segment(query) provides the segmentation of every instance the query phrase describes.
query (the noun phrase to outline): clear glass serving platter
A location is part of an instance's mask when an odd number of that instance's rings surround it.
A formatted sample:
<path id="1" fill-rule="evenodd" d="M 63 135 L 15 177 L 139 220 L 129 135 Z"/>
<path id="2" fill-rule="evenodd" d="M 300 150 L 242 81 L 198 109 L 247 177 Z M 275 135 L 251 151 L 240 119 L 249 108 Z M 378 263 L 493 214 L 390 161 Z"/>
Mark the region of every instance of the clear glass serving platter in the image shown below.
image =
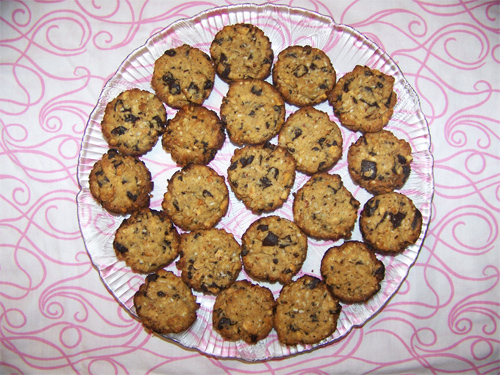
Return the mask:
<path id="1" fill-rule="evenodd" d="M 150 84 L 154 63 L 166 50 L 186 43 L 208 53 L 214 34 L 225 25 L 239 23 L 251 23 L 261 28 L 270 39 L 276 57 L 281 50 L 291 45 L 310 45 L 323 50 L 328 54 L 339 77 L 353 69 L 357 64 L 369 66 L 395 77 L 395 90 L 399 97 L 392 119 L 386 128 L 410 143 L 413 150 L 412 172 L 401 192 L 410 197 L 423 215 L 423 230 L 417 242 L 396 256 L 377 256 L 385 263 L 386 275 L 379 292 L 365 304 L 344 304 L 336 331 L 329 337 L 314 345 L 287 346 L 280 344 L 274 329 L 266 339 L 253 345 L 224 341 L 212 328 L 212 308 L 216 297 L 195 292 L 200 306 L 196 323 L 182 334 L 163 335 L 187 348 L 194 348 L 209 355 L 253 361 L 284 357 L 318 348 L 343 338 L 355 327 L 361 326 L 381 310 L 400 287 L 417 257 L 426 233 L 431 214 L 431 203 L 434 189 L 432 172 L 433 166 L 428 125 L 422 112 L 418 97 L 395 62 L 373 42 L 351 27 L 335 23 L 331 18 L 303 9 L 271 4 L 259 5 L 244 4 L 210 9 L 191 18 L 177 21 L 154 35 L 128 56 L 105 86 L 90 117 L 83 137 L 78 167 L 78 177 L 81 189 L 77 197 L 79 224 L 88 253 L 103 282 L 120 304 L 134 316 L 133 296 L 146 276 L 134 273 L 122 262 L 117 260 L 112 245 L 115 232 L 125 217 L 108 214 L 92 197 L 89 190 L 89 174 L 94 164 L 107 151 L 108 146 L 102 136 L 100 126 L 106 104 L 124 90 L 135 88 L 152 91 Z M 151 208 L 160 209 L 168 178 L 180 168 L 162 148 L 159 141 L 152 151 L 141 157 L 152 173 L 154 186 Z M 259 216 L 253 214 L 231 193 L 228 213 L 217 226 L 231 232 L 240 244 L 242 234 Z M 328 173 L 341 175 L 345 185 L 363 205 L 372 195 L 353 184 L 348 174 L 346 153 L 349 145 L 360 136 L 340 126 L 344 141 L 344 156 Z M 309 239 L 308 255 L 301 271 L 295 278 L 308 274 L 320 277 L 319 267 L 323 254 L 329 247 L 343 243 Z M 235 147 L 228 139 L 209 166 L 222 175 L 227 177 L 227 169 Z M 220 103 L 228 88 L 227 84 L 216 77 L 214 90 L 203 105 L 219 113 Z M 292 220 L 292 194 L 282 207 L 271 213 Z M 297 191 L 309 177 L 298 172 L 292 193 Z M 258 283 L 269 288 L 277 299 L 281 288 L 281 284 Z M 329 104 L 323 103 L 315 107 L 327 113 L 338 123 Z M 357 223 L 351 239 L 362 240 Z M 172 118 L 177 111 L 167 107 L 168 118 Z M 174 263 L 165 268 L 179 275 Z M 298 108 L 287 105 L 287 117 Z M 251 280 L 243 270 L 238 279 Z"/>

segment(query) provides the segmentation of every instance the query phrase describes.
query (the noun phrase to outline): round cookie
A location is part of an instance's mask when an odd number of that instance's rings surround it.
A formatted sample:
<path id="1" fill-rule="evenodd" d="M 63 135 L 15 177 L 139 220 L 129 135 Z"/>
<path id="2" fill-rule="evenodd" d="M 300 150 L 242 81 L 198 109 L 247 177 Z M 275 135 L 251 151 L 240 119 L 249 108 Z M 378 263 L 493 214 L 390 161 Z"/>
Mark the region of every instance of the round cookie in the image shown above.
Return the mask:
<path id="1" fill-rule="evenodd" d="M 144 327 L 159 334 L 178 333 L 187 330 L 195 321 L 197 317 L 196 312 L 199 306 L 190 288 L 177 276 L 171 272 L 161 269 L 157 273 L 149 274 L 134 296 L 134 305 L 138 316 Z"/>
<path id="2" fill-rule="evenodd" d="M 167 117 L 165 108 L 161 100 L 152 93 L 135 88 L 121 93 L 114 99 L 106 105 L 105 111 L 101 125 L 102 133 L 109 146 L 116 149 L 123 154 L 136 156 L 144 154 L 152 149 L 164 131 Z"/>
<path id="3" fill-rule="evenodd" d="M 367 133 L 363 135 L 354 143 L 350 145 L 348 153 L 348 169 L 352 180 L 372 194 L 377 195 L 399 189 L 405 184 L 411 172 L 412 152 L 410 144 L 403 139 L 398 139 L 392 132 L 385 130 L 375 133 Z"/>
<path id="4" fill-rule="evenodd" d="M 293 214 L 295 223 L 308 235 L 319 239 L 324 239 L 337 240 L 341 238 L 349 238 L 354 227 L 357 217 L 357 212 L 360 204 L 344 186 L 340 176 L 338 175 L 331 175 L 325 172 L 313 175 L 303 187 L 298 190 L 295 194 L 293 205 Z"/>
<path id="5" fill-rule="evenodd" d="M 279 134 L 278 143 L 281 146 L 287 148 L 296 161 L 296 169 L 301 172 L 308 174 L 312 174 L 325 171 L 331 168 L 342 157 L 343 143 L 342 133 L 336 123 L 330 120 L 328 114 L 309 106 L 301 108 L 288 117 Z"/>
<path id="6" fill-rule="evenodd" d="M 162 140 L 162 145 L 165 151 L 170 153 L 173 160 L 179 165 L 184 166 L 190 163 L 197 164 L 207 164 L 214 159 L 217 152 L 223 145 L 225 138 L 224 126 L 215 112 L 202 106 L 188 105 L 179 110 L 173 119 L 169 120 L 164 134 Z"/>
<path id="7" fill-rule="evenodd" d="M 93 196 L 108 212 L 118 214 L 127 214 L 149 206 L 151 192 L 153 189 L 153 183 L 150 172 L 144 163 L 136 157 L 120 154 L 116 149 L 110 149 L 94 165 L 89 176 L 89 183 L 90 191 Z"/>
<path id="8" fill-rule="evenodd" d="M 215 65 L 217 74 L 225 81 L 232 81 L 246 79 L 265 79 L 270 74 L 274 56 L 270 41 L 263 31 L 254 25 L 242 23 L 224 26 L 215 36 L 210 48 L 210 52 Z"/>
<path id="9" fill-rule="evenodd" d="M 339 302 L 328 290 L 326 284 L 316 277 L 306 275 L 291 283 L 285 285 L 276 301 L 276 306 L 274 318 L 274 327 L 278 335 L 279 342 L 286 345 L 311 344 L 315 344 L 328 337 L 335 332 L 341 309 Z"/>
<path id="10" fill-rule="evenodd" d="M 290 283 L 293 276 L 299 272 L 306 257 L 308 244 L 307 237 L 299 228 L 296 224 L 289 220 L 276 216 L 267 216 L 259 219 L 252 223 L 245 232 L 242 237 L 242 259 L 245 270 L 253 279 L 286 284 Z"/>
<path id="11" fill-rule="evenodd" d="M 261 144 L 269 140 L 278 134 L 285 120 L 285 104 L 280 94 L 272 85 L 265 81 L 257 80 L 242 80 L 231 83 L 227 93 L 222 100 L 220 111 L 221 119 L 226 127 L 228 135 L 231 141 L 238 145 L 249 144 Z"/>
<path id="12" fill-rule="evenodd" d="M 210 94 L 214 86 L 215 74 L 215 69 L 209 55 L 197 48 L 185 44 L 181 46 L 167 50 L 164 54 L 155 61 L 151 84 L 157 96 L 170 107 L 177 108 L 182 108 L 184 105 L 193 104 L 201 105 Z"/>
<path id="13" fill-rule="evenodd" d="M 232 190 L 237 198 L 243 201 L 247 208 L 256 213 L 260 213 L 266 211 L 271 211 L 282 205 L 289 195 L 295 179 L 295 162 L 291 155 L 284 148 L 268 143 L 257 146 L 245 146 L 239 149 L 236 149 L 231 159 L 228 171 L 228 181 Z"/>
<path id="14" fill-rule="evenodd" d="M 189 165 L 174 173 L 168 182 L 167 189 L 162 203 L 162 207 L 174 223 L 182 229 L 187 230 L 207 229 L 212 227 L 226 214 L 229 202 L 229 197 L 228 190 L 223 177 L 217 174 L 214 170 L 207 166 L 203 165 L 189 164 Z"/>
<path id="15" fill-rule="evenodd" d="M 421 213 L 415 206 L 411 199 L 401 193 L 391 192 L 375 196 L 366 202 L 360 216 L 360 227 L 364 240 L 376 250 L 389 253 L 397 253 L 401 252 L 410 245 L 415 243 L 420 235 L 422 227 L 422 217 Z"/>
<path id="16" fill-rule="evenodd" d="M 278 54 L 278 58 L 272 70 L 272 76 L 274 85 L 288 103 L 300 107 L 318 104 L 326 100 L 329 92 L 333 89 L 336 81 L 336 73 L 334 68 L 331 63 L 330 58 L 320 49 L 309 46 L 303 46 L 295 45 L 285 49 Z"/>
<path id="17" fill-rule="evenodd" d="M 145 208 L 131 214 L 131 216 L 123 221 L 117 231 L 114 238 L 113 247 L 118 258 L 124 261 L 133 271 L 141 273 L 151 273 L 170 264 L 178 256 L 180 238 L 175 227 L 165 213 L 166 212 Z"/>
<path id="18" fill-rule="evenodd" d="M 380 290 L 380 282 L 384 279 L 385 273 L 385 266 L 376 256 L 372 249 L 364 243 L 359 241 L 346 241 L 342 245 L 329 248 L 322 258 L 320 271 L 324 281 L 332 294 L 342 302 L 347 303 L 361 303 L 367 301 Z"/>
<path id="19" fill-rule="evenodd" d="M 346 74 L 340 78 L 334 88 L 329 95 L 329 102 L 333 106 L 334 112 L 343 126 L 353 131 L 360 131 L 364 133 L 380 131 L 389 121 L 393 113 L 393 109 L 397 101 L 397 94 L 393 91 L 394 77 L 385 74 L 375 69 L 370 69 L 369 67 L 357 65 L 352 72 Z"/>
<path id="20" fill-rule="evenodd" d="M 275 302 L 272 292 L 268 288 L 253 284 L 245 280 L 240 280 L 231 285 L 228 289 L 222 290 L 217 296 L 213 309 L 213 317 L 212 319 L 213 327 L 225 340 L 234 341 L 242 340 L 249 344 L 253 344 L 262 339 L 266 338 L 273 327 L 273 318 Z"/>
<path id="21" fill-rule="evenodd" d="M 180 259 L 176 264 L 178 269 L 182 272 L 181 277 L 191 288 L 206 293 L 216 294 L 230 286 L 236 279 L 242 267 L 240 256 L 242 249 L 232 234 L 222 229 L 212 228 L 205 230 L 198 230 L 182 234 L 180 245 Z"/>

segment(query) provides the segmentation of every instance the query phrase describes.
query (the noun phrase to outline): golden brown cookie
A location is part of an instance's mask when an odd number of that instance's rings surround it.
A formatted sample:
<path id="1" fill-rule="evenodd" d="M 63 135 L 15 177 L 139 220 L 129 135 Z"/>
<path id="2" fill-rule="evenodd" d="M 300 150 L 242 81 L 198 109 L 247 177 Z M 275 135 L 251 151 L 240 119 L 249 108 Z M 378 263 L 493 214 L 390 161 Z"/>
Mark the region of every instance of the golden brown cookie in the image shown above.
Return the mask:
<path id="1" fill-rule="evenodd" d="M 313 175 L 295 194 L 293 205 L 293 214 L 295 223 L 308 235 L 319 239 L 326 239 L 337 240 L 341 238 L 349 238 L 356 222 L 358 210 L 360 204 L 344 186 L 340 176 L 335 174 L 335 176 L 324 172 Z"/>
<path id="2" fill-rule="evenodd" d="M 199 306 L 190 288 L 177 276 L 171 272 L 161 269 L 157 273 L 149 274 L 146 278 L 145 282 L 134 295 L 134 304 L 136 312 L 144 327 L 159 334 L 178 333 L 186 330 L 194 323 L 197 318 L 196 312 Z"/>
<path id="3" fill-rule="evenodd" d="M 411 173 L 412 151 L 410 144 L 403 139 L 399 139 L 391 132 L 384 129 L 376 133 L 367 133 L 363 135 L 354 143 L 349 147 L 348 156 L 348 167 L 349 173 L 353 181 L 374 195 L 393 191 L 393 190 L 402 188 Z"/>
<path id="4" fill-rule="evenodd" d="M 165 108 L 161 100 L 152 93 L 135 88 L 123 92 L 110 102 L 106 106 L 101 126 L 103 135 L 109 146 L 116 149 L 122 154 L 138 156 L 146 153 L 152 149 L 164 131 L 167 117 Z"/>
<path id="5" fill-rule="evenodd" d="M 285 104 L 279 92 L 270 84 L 265 81 L 259 80 L 241 80 L 231 84 L 225 97 L 223 98 L 220 110 L 221 118 L 226 127 L 229 139 L 237 145 L 250 144 L 261 144 L 273 138 L 280 130 L 285 120 Z"/>
<path id="6" fill-rule="evenodd" d="M 295 45 L 287 48 L 279 53 L 277 61 L 274 66 L 272 73 L 274 85 L 288 103 L 301 107 L 316 105 L 326 100 L 330 91 L 333 89 L 336 81 L 336 73 L 328 55 L 320 49 L 309 46 L 303 46 Z"/>
<path id="7" fill-rule="evenodd" d="M 294 158 L 296 162 L 296 169 L 301 172 L 308 174 L 312 174 L 325 171 L 335 165 L 342 156 L 343 144 L 342 134 L 336 123 L 329 118 L 328 114 L 313 107 L 309 106 L 300 109 L 289 116 L 279 134 L 278 144 L 287 149 Z"/>
<path id="8" fill-rule="evenodd" d="M 218 75 L 225 81 L 232 81 L 246 79 L 265 79 L 270 73 L 274 56 L 270 40 L 261 29 L 254 25 L 250 24 L 240 23 L 241 24 L 226 25 L 216 34 L 210 47 L 210 51 Z"/>
<path id="9" fill-rule="evenodd" d="M 223 177 L 219 175 L 210 167 L 203 165 L 189 164 L 189 165 L 174 173 L 168 182 L 167 190 L 162 203 L 162 207 L 174 223 L 181 228 L 185 230 L 190 230 L 205 229 L 212 228 L 226 214 L 229 202 L 229 193 Z"/>
<path id="10" fill-rule="evenodd" d="M 342 245 L 329 248 L 322 258 L 320 271 L 324 281 L 333 295 L 338 298 L 341 302 L 348 303 L 360 303 L 368 300 L 380 290 L 380 282 L 384 279 L 385 273 L 385 266 L 376 256 L 372 249 L 364 243 L 359 241 L 346 241 Z"/>
<path id="11" fill-rule="evenodd" d="M 299 279 L 283 287 L 276 301 L 276 308 L 274 318 L 274 327 L 278 335 L 279 342 L 286 345 L 313 344 L 317 343 L 333 334 L 336 329 L 338 320 L 341 310 L 341 306 L 336 298 L 332 296 L 324 282 L 313 276 L 305 275 Z"/>
<path id="12" fill-rule="evenodd" d="M 393 89 L 394 77 L 385 74 L 375 69 L 370 69 L 369 67 L 357 65 L 352 72 L 346 74 L 340 78 L 334 88 L 329 95 L 329 102 L 333 106 L 334 112 L 343 126 L 353 131 L 359 131 L 364 133 L 380 131 L 389 121 L 393 113 L 393 109 L 397 101 L 397 96 Z"/>
<path id="13" fill-rule="evenodd" d="M 375 196 L 366 202 L 360 216 L 360 227 L 364 240 L 376 250 L 389 253 L 398 253 L 403 251 L 410 245 L 415 243 L 420 235 L 422 227 L 422 217 L 421 213 L 415 206 L 411 199 L 401 193 L 391 192 Z"/>
<path id="14" fill-rule="evenodd" d="M 134 212 L 131 216 L 122 222 L 115 235 L 113 245 L 117 257 L 125 262 L 133 271 L 141 273 L 151 273 L 170 264 L 178 256 L 180 239 L 177 230 L 168 217 L 163 211 L 152 210 L 148 208 L 144 208 L 139 211 Z"/>
<path id="15" fill-rule="evenodd" d="M 268 143 L 258 146 L 245 146 L 234 151 L 228 170 L 228 181 L 232 190 L 237 198 L 241 200 L 247 208 L 257 213 L 273 210 L 281 206 L 288 197 L 295 180 L 295 161 L 288 152 L 284 148 Z"/>
<path id="16" fill-rule="evenodd" d="M 182 234 L 180 245 L 180 258 L 176 265 L 178 269 L 182 271 L 182 279 L 193 289 L 206 293 L 216 294 L 228 287 L 235 281 L 242 267 L 240 255 L 242 249 L 232 234 L 222 229 L 212 228 L 205 230 L 198 230 Z"/>
<path id="17" fill-rule="evenodd" d="M 185 105 L 194 104 L 201 105 L 208 98 L 214 86 L 215 74 L 215 69 L 209 55 L 197 48 L 185 44 L 181 46 L 167 50 L 164 54 L 155 61 L 153 74 L 151 84 L 157 96 L 170 107 L 177 108 L 181 108 Z"/>
<path id="18" fill-rule="evenodd" d="M 242 259 L 245 270 L 253 279 L 287 284 L 291 281 L 292 277 L 299 272 L 306 257 L 308 244 L 307 237 L 294 222 L 274 215 L 272 216 L 262 217 L 251 224 L 242 236 Z"/>
<path id="19" fill-rule="evenodd" d="M 242 340 L 249 344 L 253 344 L 267 337 L 273 327 L 273 317 L 275 302 L 272 292 L 268 288 L 253 284 L 245 280 L 239 280 L 218 294 L 213 309 L 213 327 L 225 340 L 234 341 Z"/>
<path id="20" fill-rule="evenodd" d="M 188 105 L 180 109 L 176 114 L 174 118 L 169 121 L 162 139 L 162 145 L 165 151 L 170 153 L 173 160 L 178 164 L 182 166 L 186 166 L 190 163 L 197 164 L 207 164 L 214 159 L 215 155 L 222 146 L 225 139 L 224 127 L 217 114 L 217 113 L 202 106 Z"/>
<path id="21" fill-rule="evenodd" d="M 149 206 L 151 192 L 153 189 L 153 183 L 150 172 L 144 163 L 136 157 L 120 154 L 116 149 L 110 149 L 94 165 L 90 173 L 89 179 L 90 191 L 93 196 L 107 211 L 117 214 L 127 214 Z"/>

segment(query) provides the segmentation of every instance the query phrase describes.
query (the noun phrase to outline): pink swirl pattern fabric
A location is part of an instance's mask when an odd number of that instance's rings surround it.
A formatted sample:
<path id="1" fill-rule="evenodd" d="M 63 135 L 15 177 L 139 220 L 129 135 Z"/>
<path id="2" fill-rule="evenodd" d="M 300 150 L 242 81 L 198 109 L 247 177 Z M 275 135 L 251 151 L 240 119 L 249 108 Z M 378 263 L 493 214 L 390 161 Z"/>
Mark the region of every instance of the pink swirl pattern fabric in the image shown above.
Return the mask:
<path id="1" fill-rule="evenodd" d="M 266 3 L 302 8 L 327 16 L 372 40 L 396 62 L 419 99 L 429 127 L 434 165 L 434 195 L 429 226 L 417 258 L 395 294 L 360 327 L 326 345 L 297 355 L 253 363 L 204 354 L 207 350 L 192 349 L 148 333 L 117 300 L 130 301 L 130 292 L 141 279 L 138 275 L 122 283 L 117 264 L 110 259 L 108 268 L 100 269 L 102 281 L 86 249 L 90 246 L 82 228 L 93 227 L 106 234 L 118 225 L 121 219 L 105 220 L 76 198 L 84 184 L 76 171 L 84 172 L 86 160 L 79 160 L 84 135 L 91 144 L 96 135 L 87 133 L 85 128 L 104 87 L 130 53 L 173 22 L 219 7 L 245 3 L 241 1 L 117 1 L 110 2 L 70 1 L 0 1 L 0 126 L 1 132 L 0 147 L 0 239 L 0 373 L 103 374 L 185 374 L 189 373 L 260 374 L 461 373 L 498 374 L 500 366 L 499 238 L 500 178 L 499 96 L 500 92 L 500 2 L 447 0 L 436 4 L 425 1 L 400 2 L 291 0 Z M 140 66 L 122 66 L 125 79 L 109 91 L 130 84 L 148 84 Z M 157 163 L 153 178 L 166 180 L 176 166 Z M 105 145 L 98 143 L 90 148 L 89 160 L 105 152 Z M 395 131 L 409 132 L 413 125 L 402 120 L 393 124 Z M 223 224 L 236 231 L 241 230 L 241 221 L 236 220 Z M 335 47 L 335 38 L 327 38 L 323 46 L 328 50 Z M 281 32 L 287 28 L 276 28 L 284 40 L 290 41 L 290 34 Z M 152 206 L 161 204 L 161 194 L 154 195 Z M 207 345 L 221 346 L 224 352 L 225 344 L 208 340 Z M 344 132 L 346 145 L 355 140 Z M 221 357 L 234 357 L 230 349 Z M 126 76 L 134 69 L 139 75 Z"/>

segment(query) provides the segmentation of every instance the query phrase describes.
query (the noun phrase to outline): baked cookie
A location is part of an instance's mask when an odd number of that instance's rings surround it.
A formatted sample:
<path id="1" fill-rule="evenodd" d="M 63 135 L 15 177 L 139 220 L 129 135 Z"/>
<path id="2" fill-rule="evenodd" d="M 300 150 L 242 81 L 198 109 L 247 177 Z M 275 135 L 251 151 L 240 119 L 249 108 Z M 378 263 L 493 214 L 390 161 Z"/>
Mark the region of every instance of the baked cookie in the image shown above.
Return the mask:
<path id="1" fill-rule="evenodd" d="M 296 169 L 301 172 L 308 174 L 312 174 L 325 171 L 331 168 L 342 157 L 343 143 L 342 133 L 336 123 L 329 118 L 328 114 L 309 106 L 301 108 L 288 117 L 279 134 L 278 143 L 281 146 L 286 148 L 294 158 L 296 162 Z"/>
<path id="2" fill-rule="evenodd" d="M 155 61 L 151 84 L 157 96 L 170 107 L 177 108 L 182 108 L 184 105 L 193 104 L 201 105 L 210 94 L 214 86 L 215 74 L 215 69 L 209 55 L 197 48 L 185 44 L 181 46 L 167 50 L 162 56 Z"/>
<path id="3" fill-rule="evenodd" d="M 299 228 L 296 224 L 289 220 L 276 216 L 267 216 L 259 219 L 252 223 L 245 232 L 242 237 L 242 258 L 245 271 L 252 277 L 257 280 L 273 282 L 277 281 L 283 284 L 288 284 L 292 278 L 301 268 L 307 253 L 307 237 Z"/>
<path id="4" fill-rule="evenodd" d="M 116 149 L 124 155 L 132 155 L 136 156 L 144 154 L 152 149 L 165 129 L 167 116 L 165 108 L 161 100 L 152 93 L 135 88 L 123 92 L 110 102 L 106 106 L 103 118 L 101 125 L 102 133 L 109 146 Z"/>
<path id="5" fill-rule="evenodd" d="M 149 206 L 151 192 L 153 189 L 153 183 L 150 172 L 144 163 L 136 157 L 121 154 L 115 149 L 110 149 L 94 165 L 89 176 L 89 183 L 90 191 L 93 196 L 107 211 L 117 214 L 127 214 Z"/>
<path id="6" fill-rule="evenodd" d="M 283 287 L 276 301 L 276 306 L 274 318 L 274 327 L 277 333 L 279 342 L 286 345 L 311 344 L 315 344 L 328 337 L 335 332 L 341 309 L 339 302 L 328 290 L 326 284 L 316 277 L 306 275 Z"/>
<path id="7" fill-rule="evenodd" d="M 138 316 L 144 327 L 159 334 L 178 333 L 187 330 L 195 321 L 197 317 L 196 312 L 199 306 L 190 288 L 177 276 L 171 272 L 161 269 L 157 273 L 149 274 L 134 296 L 134 305 Z"/>
<path id="8" fill-rule="evenodd" d="M 242 340 L 249 344 L 253 344 L 262 339 L 266 338 L 273 327 L 273 318 L 275 302 L 272 292 L 268 288 L 253 284 L 245 280 L 239 280 L 218 294 L 213 309 L 213 317 L 212 319 L 213 327 L 225 340 L 234 341 Z"/>
<path id="9" fill-rule="evenodd" d="M 181 277 L 191 288 L 206 293 L 216 294 L 228 287 L 235 281 L 242 267 L 240 256 L 242 249 L 232 234 L 222 229 L 213 228 L 205 230 L 198 230 L 181 234 L 180 251 L 180 258 L 176 265 L 178 269 L 182 272 Z"/>
<path id="10" fill-rule="evenodd" d="M 231 188 L 237 198 L 243 201 L 247 208 L 256 213 L 267 211 L 271 211 L 282 205 L 289 195 L 295 179 L 295 162 L 292 156 L 284 148 L 268 143 L 257 146 L 245 146 L 239 149 L 236 149 L 231 159 L 228 171 L 228 181 Z"/>
<path id="11" fill-rule="evenodd" d="M 353 131 L 360 131 L 364 133 L 380 131 L 389 121 L 393 113 L 393 109 L 397 101 L 397 94 L 393 91 L 394 77 L 384 74 L 377 70 L 364 66 L 357 65 L 352 72 L 346 74 L 340 78 L 334 88 L 329 95 L 329 101 L 333 108 L 335 113 L 342 125 Z"/>
<path id="12" fill-rule="evenodd" d="M 372 249 L 364 243 L 359 241 L 346 241 L 342 245 L 329 248 L 322 258 L 321 265 L 321 274 L 330 292 L 342 302 L 347 303 L 361 303 L 367 301 L 380 290 L 380 282 L 384 279 L 385 273 L 385 266 L 376 256 Z"/>
<path id="13" fill-rule="evenodd" d="M 247 144 L 261 144 L 273 138 L 280 130 L 285 120 L 285 104 L 281 96 L 272 85 L 265 81 L 257 80 L 241 80 L 231 84 L 226 95 L 222 100 L 220 111 L 221 119 L 226 127 L 228 135 L 231 141 L 238 145 Z"/>
<path id="14" fill-rule="evenodd" d="M 178 256 L 180 238 L 175 227 L 165 213 L 166 212 L 145 208 L 131 214 L 131 216 L 123 221 L 117 231 L 114 238 L 113 247 L 118 258 L 124 261 L 133 271 L 141 273 L 151 273 L 170 264 Z"/>
<path id="15" fill-rule="evenodd" d="M 309 46 L 301 46 L 295 45 L 285 49 L 278 54 L 278 58 L 272 70 L 272 76 L 274 85 L 288 103 L 301 107 L 304 106 L 311 106 L 322 102 L 326 100 L 329 92 L 333 89 L 336 81 L 336 72 L 328 56 L 320 49 Z"/>
<path id="16" fill-rule="evenodd" d="M 232 81 L 246 79 L 264 79 L 269 76 L 274 56 L 270 41 L 263 31 L 254 25 L 242 23 L 224 26 L 215 36 L 210 48 L 210 52 L 215 65 L 217 74 L 225 81 Z"/>
<path id="17" fill-rule="evenodd" d="M 415 206 L 411 199 L 401 193 L 391 192 L 375 196 L 366 202 L 360 216 L 360 227 L 364 240 L 376 250 L 389 253 L 397 253 L 401 252 L 410 245 L 415 243 L 420 235 L 422 227 L 422 217 L 421 213 Z"/>
<path id="18" fill-rule="evenodd" d="M 229 202 L 229 197 L 228 190 L 223 177 L 217 174 L 214 170 L 207 166 L 203 165 L 189 164 L 189 165 L 174 173 L 168 182 L 167 189 L 162 203 L 162 207 L 175 224 L 186 231 L 190 230 L 207 229 L 212 227 L 226 214 Z"/>
<path id="19" fill-rule="evenodd" d="M 363 135 L 354 143 L 350 145 L 348 153 L 348 167 L 349 173 L 353 181 L 374 195 L 388 192 L 402 188 L 411 173 L 412 151 L 410 144 L 403 139 L 398 139 L 392 132 L 385 130 L 375 133 L 367 133 Z"/>
<path id="20" fill-rule="evenodd" d="M 324 239 L 337 240 L 341 238 L 349 238 L 356 222 L 357 218 L 357 214 L 360 204 L 344 186 L 340 176 L 335 174 L 333 175 L 324 172 L 312 175 L 308 182 L 294 194 L 293 213 L 295 223 L 308 235 L 320 239 Z"/>
<path id="21" fill-rule="evenodd" d="M 215 155 L 222 146 L 225 139 L 225 134 L 223 125 L 218 116 L 215 112 L 202 106 L 188 105 L 179 110 L 176 114 L 174 118 L 169 121 L 162 139 L 162 145 L 165 151 L 170 153 L 173 160 L 179 165 L 184 166 L 190 163 L 197 164 L 207 164 L 214 159 Z"/>

